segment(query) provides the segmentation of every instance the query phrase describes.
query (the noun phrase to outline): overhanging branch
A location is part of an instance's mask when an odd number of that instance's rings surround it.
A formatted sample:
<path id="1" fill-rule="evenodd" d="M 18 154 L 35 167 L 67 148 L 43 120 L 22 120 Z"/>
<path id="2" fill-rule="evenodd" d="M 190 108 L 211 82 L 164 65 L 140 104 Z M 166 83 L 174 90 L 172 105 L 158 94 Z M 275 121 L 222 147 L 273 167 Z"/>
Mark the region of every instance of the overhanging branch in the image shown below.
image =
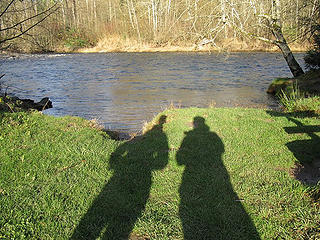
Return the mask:
<path id="1" fill-rule="evenodd" d="M 35 18 L 39 16 L 43 15 L 52 10 L 57 4 L 56 2 L 54 5 L 44 11 L 32 16 L 22 20 L 22 21 L 19 22 L 9 27 L 3 28 L 5 29 L 0 29 L 0 33 L 2 31 L 6 31 L 12 29 L 21 24 L 25 22 Z M 56 8 L 53 12 L 57 10 Z"/>
<path id="2" fill-rule="evenodd" d="M 11 1 L 3 11 L 0 15 L 0 18 L 6 13 L 9 8 L 14 2 L 16 0 L 11 0 Z"/>
<path id="3" fill-rule="evenodd" d="M 264 37 L 258 36 L 252 33 L 249 33 L 243 29 L 238 27 L 235 25 L 233 26 L 242 34 L 251 38 L 254 38 L 264 42 L 277 45 L 278 44 L 277 41 L 270 39 Z"/>
<path id="4" fill-rule="evenodd" d="M 35 15 L 25 19 L 9 27 L 2 29 L 0 29 L 0 33 L 2 31 L 7 31 L 13 29 L 14 29 L 19 25 L 20 25 L 25 22 L 33 19 L 40 16 L 45 15 L 44 17 L 35 23 L 28 27 L 24 30 L 17 34 L 10 37 L 7 37 L 1 40 L 0 39 L 0 44 L 4 44 L 3 43 L 20 37 L 24 34 L 31 30 L 33 28 L 38 25 L 60 8 L 55 6 L 57 6 L 57 3 L 56 3 L 44 11 L 41 12 Z M 11 1 L 13 2 L 15 0 Z M 5 8 L 8 9 L 8 8 L 9 7 Z M 3 13 L 2 14 L 3 16 Z"/>

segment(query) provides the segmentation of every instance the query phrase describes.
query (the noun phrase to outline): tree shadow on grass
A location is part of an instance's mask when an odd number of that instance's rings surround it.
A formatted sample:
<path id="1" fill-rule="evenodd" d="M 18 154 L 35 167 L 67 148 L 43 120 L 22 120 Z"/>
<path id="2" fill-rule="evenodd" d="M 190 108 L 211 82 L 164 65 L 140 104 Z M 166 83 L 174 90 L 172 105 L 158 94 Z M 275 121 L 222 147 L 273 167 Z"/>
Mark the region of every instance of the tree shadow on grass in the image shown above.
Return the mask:
<path id="1" fill-rule="evenodd" d="M 286 145 L 291 152 L 292 152 L 299 163 L 291 170 L 291 174 L 298 180 L 305 184 L 312 185 L 317 184 L 320 180 L 320 137 L 315 133 L 320 131 L 320 125 L 310 125 L 310 126 L 302 124 L 297 118 L 314 117 L 320 117 L 316 114 L 311 112 L 306 112 L 290 114 L 282 113 L 271 111 L 266 112 L 272 116 L 277 116 L 286 117 L 289 121 L 293 122 L 296 126 L 292 127 L 284 127 L 284 130 L 289 134 L 306 134 L 311 138 L 304 140 L 297 140 L 287 143 Z"/>
<path id="2" fill-rule="evenodd" d="M 185 133 L 186 135 L 176 156 L 179 165 L 185 165 L 185 167 L 179 192 L 181 200 L 179 210 L 180 217 L 182 221 L 184 235 L 184 239 L 188 240 L 203 239 L 260 239 L 257 231 L 254 225 L 241 203 L 241 200 L 234 191 L 227 171 L 222 160 L 222 155 L 225 151 L 223 142 L 216 133 L 210 132 L 209 128 L 205 123 L 205 119 L 201 117 L 195 117 L 193 123 L 194 129 Z"/>
<path id="3" fill-rule="evenodd" d="M 140 217 L 148 199 L 152 182 L 152 171 L 161 169 L 165 167 L 168 161 L 168 145 L 167 138 L 163 130 L 163 126 L 166 121 L 166 116 L 161 116 L 158 124 L 145 134 L 137 139 L 122 144 L 112 155 L 110 161 L 110 168 L 114 170 L 114 174 L 99 194 L 94 200 L 91 206 L 76 228 L 71 239 L 95 239 L 99 237 L 102 239 L 129 239 L 136 220 Z"/>

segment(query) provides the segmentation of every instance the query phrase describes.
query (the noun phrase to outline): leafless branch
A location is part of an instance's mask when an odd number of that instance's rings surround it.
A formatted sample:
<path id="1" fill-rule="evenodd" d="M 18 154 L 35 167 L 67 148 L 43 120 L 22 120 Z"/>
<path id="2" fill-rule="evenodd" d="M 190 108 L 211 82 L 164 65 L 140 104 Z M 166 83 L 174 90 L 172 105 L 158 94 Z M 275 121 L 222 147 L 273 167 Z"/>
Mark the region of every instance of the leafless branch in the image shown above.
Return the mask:
<path id="1" fill-rule="evenodd" d="M 14 2 L 16 0 L 11 0 L 11 1 L 7 6 L 2 12 L 0 15 L 0 18 L 6 13 L 9 8 Z"/>
<path id="2" fill-rule="evenodd" d="M 18 26 L 23 23 L 30 20 L 42 15 L 46 14 L 46 13 L 51 11 L 52 9 L 56 7 L 57 3 L 54 4 L 54 5 L 44 11 L 32 16 L 22 20 L 22 21 L 19 22 L 9 27 L 3 28 L 5 29 L 0 29 L 0 33 L 1 31 L 5 31 L 15 28 L 17 26 Z M 58 9 L 59 8 L 55 9 L 52 13 Z"/>
<path id="3" fill-rule="evenodd" d="M 24 30 L 17 34 L 10 37 L 5 38 L 1 40 L 0 39 L 0 44 L 4 44 L 3 43 L 20 37 L 24 34 L 26 33 L 33 28 L 38 25 L 60 8 L 55 6 L 57 6 L 57 3 L 51 6 L 51 7 L 40 13 L 25 19 L 11 26 L 4 29 L 1 29 L 0 31 L 3 31 L 13 29 L 19 25 L 27 21 L 39 16 L 46 14 L 44 17 Z"/>

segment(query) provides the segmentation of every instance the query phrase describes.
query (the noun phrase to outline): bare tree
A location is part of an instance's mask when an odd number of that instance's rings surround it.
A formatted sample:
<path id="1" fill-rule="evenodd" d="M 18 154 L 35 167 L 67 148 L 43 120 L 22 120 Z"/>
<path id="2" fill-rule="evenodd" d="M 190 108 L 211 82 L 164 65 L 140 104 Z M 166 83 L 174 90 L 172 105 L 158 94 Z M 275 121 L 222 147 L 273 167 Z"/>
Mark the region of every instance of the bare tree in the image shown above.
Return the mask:
<path id="1" fill-rule="evenodd" d="M 38 25 L 46 19 L 58 9 L 57 2 L 42 11 L 38 11 L 38 9 L 34 7 L 36 3 L 33 3 L 33 9 L 37 9 L 36 10 L 33 15 L 29 15 L 25 14 L 23 18 L 16 18 L 14 14 L 19 14 L 19 12 L 25 11 L 28 9 L 18 10 L 13 8 L 17 0 L 11 0 L 7 2 L 8 3 L 3 2 L 0 11 L 0 23 L 2 23 L 0 26 L 0 49 L 7 48 L 3 44 L 13 39 L 19 38 L 26 34 L 32 29 Z M 6 17 L 6 21 L 2 20 Z"/>
<path id="2" fill-rule="evenodd" d="M 294 77 L 297 77 L 303 74 L 304 72 L 295 58 L 291 50 L 285 37 L 283 32 L 282 15 L 284 11 L 281 5 L 281 0 L 271 0 L 271 4 L 269 13 L 260 14 L 255 17 L 259 20 L 258 21 L 257 27 L 266 29 L 271 33 L 273 37 L 267 36 L 263 36 L 258 34 L 250 33 L 241 27 L 234 26 L 239 30 L 246 35 L 262 41 L 276 45 L 281 51 L 288 65 L 290 70 Z M 299 19 L 299 12 L 300 11 L 296 10 L 296 18 L 294 19 L 296 23 L 300 22 L 296 19 Z M 256 8 L 255 1 L 250 1 L 251 8 Z M 296 30 L 302 32 L 301 36 L 306 35 L 306 32 L 299 29 Z M 318 4 L 318 0 L 314 0 L 311 4 L 314 5 Z M 308 5 L 306 0 L 304 6 Z M 298 33 L 295 34 L 298 36 Z M 313 13 L 309 14 L 312 15 Z M 310 8 L 313 9 L 313 7 Z M 308 27 L 305 28 L 308 29 Z"/>
<path id="3" fill-rule="evenodd" d="M 288 45 L 286 40 L 284 37 L 282 29 L 281 14 L 281 9 L 280 0 L 273 0 L 272 12 L 272 16 L 265 16 L 267 23 L 268 28 L 270 29 L 272 33 L 275 38 L 275 40 L 270 40 L 273 44 L 277 45 L 281 51 L 294 77 L 297 77 L 303 74 L 304 74 L 304 72 L 294 57 L 292 52 Z"/>
<path id="4" fill-rule="evenodd" d="M 124 45 L 129 38 L 133 44 L 141 43 L 166 45 L 197 46 L 209 45 L 222 49 L 242 46 L 248 49 L 264 48 L 267 44 L 259 43 L 255 39 L 263 39 L 282 48 L 283 52 L 287 53 L 283 39 L 290 43 L 290 41 L 299 38 L 297 42 L 301 42 L 300 37 L 305 34 L 305 30 L 310 29 L 304 20 L 315 14 L 318 10 L 314 7 L 320 0 L 234 0 L 114 0 L 43 0 L 39 1 L 31 0 L 0 0 L 0 41 L 6 42 L 10 39 L 20 38 L 13 42 L 11 46 L 24 48 L 23 44 L 29 45 L 30 49 L 34 48 L 52 50 L 76 47 L 83 47 L 87 44 L 94 45 L 100 40 L 111 39 L 124 39 Z M 55 12 L 50 18 L 44 21 L 58 6 L 52 5 L 52 1 L 58 3 L 60 10 Z M 256 37 L 248 41 L 241 32 Z M 280 26 L 282 37 L 277 28 L 272 29 L 276 25 Z M 295 74 L 300 74 L 301 72 L 298 68 L 294 70 Z M 285 54 L 286 58 L 292 63 L 290 55 Z M 115 45 L 122 44 L 117 41 Z M 280 2 L 283 8 L 280 10 Z"/>

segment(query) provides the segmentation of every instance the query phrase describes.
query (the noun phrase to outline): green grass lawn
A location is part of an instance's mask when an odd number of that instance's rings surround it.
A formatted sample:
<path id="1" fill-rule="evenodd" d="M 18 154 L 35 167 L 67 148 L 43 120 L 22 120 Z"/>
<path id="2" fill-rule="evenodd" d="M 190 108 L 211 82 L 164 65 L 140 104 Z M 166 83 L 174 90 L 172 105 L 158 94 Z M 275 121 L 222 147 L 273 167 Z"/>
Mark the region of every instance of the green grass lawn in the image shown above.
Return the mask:
<path id="1" fill-rule="evenodd" d="M 36 113 L 0 113 L 0 239 L 186 239 L 320 239 L 320 208 L 319 199 L 320 185 L 308 186 L 290 176 L 290 169 L 297 163 L 316 161 L 320 159 L 320 121 L 319 116 L 301 118 L 297 115 L 277 113 L 260 109 L 224 108 L 211 108 L 205 109 L 192 108 L 167 110 L 157 116 L 149 125 L 145 134 L 130 141 L 114 141 L 91 122 L 75 117 L 57 118 Z"/>

